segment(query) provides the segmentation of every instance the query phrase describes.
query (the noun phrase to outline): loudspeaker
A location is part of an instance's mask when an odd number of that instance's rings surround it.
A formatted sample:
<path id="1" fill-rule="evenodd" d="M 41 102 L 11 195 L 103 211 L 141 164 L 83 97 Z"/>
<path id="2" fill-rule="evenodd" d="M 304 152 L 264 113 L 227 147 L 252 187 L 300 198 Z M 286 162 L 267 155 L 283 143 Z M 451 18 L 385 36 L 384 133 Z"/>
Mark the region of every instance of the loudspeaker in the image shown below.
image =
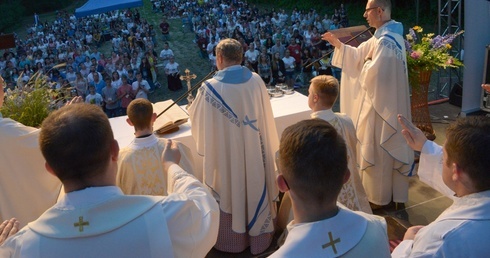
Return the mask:
<path id="1" fill-rule="evenodd" d="M 449 103 L 456 106 L 461 107 L 462 105 L 462 101 L 463 89 L 462 84 L 463 86 L 463 82 L 460 81 L 460 82 L 454 84 L 451 90 L 449 97 Z"/>
<path id="2" fill-rule="evenodd" d="M 15 48 L 16 46 L 15 41 L 14 34 L 8 34 L 4 35 L 0 35 L 0 49 L 4 49 Z"/>

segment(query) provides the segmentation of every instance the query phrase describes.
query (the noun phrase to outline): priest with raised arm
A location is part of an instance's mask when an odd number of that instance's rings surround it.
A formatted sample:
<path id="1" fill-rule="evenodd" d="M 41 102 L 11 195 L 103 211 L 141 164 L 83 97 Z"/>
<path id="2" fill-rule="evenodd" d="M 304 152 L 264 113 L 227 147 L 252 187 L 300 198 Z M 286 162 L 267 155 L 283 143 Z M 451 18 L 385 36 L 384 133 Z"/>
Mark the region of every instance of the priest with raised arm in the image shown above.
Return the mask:
<path id="1" fill-rule="evenodd" d="M 216 46 L 216 65 L 219 70 L 213 78 L 204 82 L 189 110 L 192 127 L 192 134 L 197 146 L 197 152 L 203 156 L 203 181 L 212 191 L 220 207 L 220 230 L 215 248 L 221 251 L 236 253 L 243 252 L 249 245 L 252 254 L 258 254 L 266 250 L 271 243 L 274 232 L 274 220 L 276 216 L 276 205 L 274 201 L 278 194 L 278 190 L 275 184 L 275 171 L 274 156 L 278 148 L 278 137 L 269 96 L 263 81 L 259 75 L 240 65 L 243 57 L 243 46 L 235 39 L 224 39 Z"/>
<path id="2" fill-rule="evenodd" d="M 357 47 L 353 47 L 343 43 L 332 33 L 328 32 L 323 35 L 323 39 L 329 42 L 335 49 L 331 64 L 342 69 L 340 101 L 340 111 L 347 114 L 352 120 L 356 129 L 358 141 L 358 148 L 357 160 L 360 166 L 361 179 L 369 200 L 375 206 L 388 204 L 392 201 L 398 203 L 408 202 L 408 180 L 406 176 L 411 174 L 414 154 L 405 141 L 401 133 L 401 127 L 397 121 L 397 114 L 401 114 L 411 119 L 406 54 L 403 36 L 403 25 L 391 19 L 391 5 L 390 0 L 367 0 L 364 16 L 371 27 L 376 29 L 374 36 Z"/>

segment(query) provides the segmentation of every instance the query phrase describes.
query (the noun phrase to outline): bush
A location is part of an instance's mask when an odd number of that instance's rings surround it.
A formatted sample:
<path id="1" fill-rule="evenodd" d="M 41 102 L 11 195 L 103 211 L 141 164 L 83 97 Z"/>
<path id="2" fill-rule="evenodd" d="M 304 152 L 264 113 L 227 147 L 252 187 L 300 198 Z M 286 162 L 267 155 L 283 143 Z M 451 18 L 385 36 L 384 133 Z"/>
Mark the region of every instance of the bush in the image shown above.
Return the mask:
<path id="1" fill-rule="evenodd" d="M 19 19 L 19 18 L 24 16 L 25 10 L 20 1 L 7 1 L 5 2 L 0 4 L 0 10 L 2 10 L 2 15 L 0 15 L 0 32 L 2 32 L 18 23 Z"/>

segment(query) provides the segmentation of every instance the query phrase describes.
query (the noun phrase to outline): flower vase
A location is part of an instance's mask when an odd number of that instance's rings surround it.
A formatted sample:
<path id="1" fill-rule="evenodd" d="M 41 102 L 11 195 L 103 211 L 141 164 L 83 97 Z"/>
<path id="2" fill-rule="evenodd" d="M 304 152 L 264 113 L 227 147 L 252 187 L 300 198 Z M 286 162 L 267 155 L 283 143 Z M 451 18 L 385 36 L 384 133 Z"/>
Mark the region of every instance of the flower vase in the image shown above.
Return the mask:
<path id="1" fill-rule="evenodd" d="M 415 69 L 409 77 L 409 81 L 411 86 L 411 111 L 412 121 L 418 128 L 422 130 L 427 138 L 428 139 L 433 141 L 436 137 L 435 132 L 432 126 L 428 105 L 428 92 L 432 70 L 423 70 Z"/>

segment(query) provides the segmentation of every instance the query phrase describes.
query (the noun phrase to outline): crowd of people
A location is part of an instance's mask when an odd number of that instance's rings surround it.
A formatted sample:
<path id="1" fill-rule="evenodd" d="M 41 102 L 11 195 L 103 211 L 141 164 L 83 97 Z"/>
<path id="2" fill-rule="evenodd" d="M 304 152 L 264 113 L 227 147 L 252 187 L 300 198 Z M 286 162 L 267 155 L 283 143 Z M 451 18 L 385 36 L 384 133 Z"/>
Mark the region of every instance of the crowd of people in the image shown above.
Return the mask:
<path id="1" fill-rule="evenodd" d="M 261 254 L 269 248 L 276 232 L 285 229 L 285 240 L 270 257 L 485 257 L 490 251 L 486 241 L 490 227 L 488 211 L 490 203 L 487 150 L 489 143 L 490 120 L 486 117 L 461 118 L 447 129 L 447 140 L 443 147 L 427 140 L 422 132 L 410 122 L 405 52 L 401 34 L 401 24 L 391 19 L 391 2 L 387 0 L 367 0 L 364 17 L 376 31 L 374 36 L 358 47 L 348 46 L 323 27 L 321 37 L 334 49 L 331 64 L 342 69 L 341 83 L 331 75 L 315 76 L 310 82 L 308 105 L 312 110 L 311 119 L 300 121 L 286 128 L 279 139 L 266 84 L 294 83 L 294 77 L 301 73 L 295 54 L 326 51 L 327 44 L 316 44 L 312 36 L 322 24 L 313 12 L 293 12 L 291 21 L 283 11 L 260 17 L 259 12 L 243 3 L 183 3 L 153 2 L 154 11 L 187 17 L 196 33 L 196 42 L 210 41 L 205 50 L 217 71 L 214 77 L 203 82 L 189 111 L 197 153 L 203 157 L 203 182 L 192 176 L 192 162 L 185 157 L 186 148 L 170 139 L 157 138 L 152 132 L 156 115 L 147 97 L 155 86 L 151 60 L 157 60 L 151 33 L 142 44 L 136 39 L 141 28 L 150 27 L 136 12 L 126 11 L 115 20 L 104 20 L 112 28 L 134 22 L 125 37 L 115 33 L 110 61 L 101 64 L 95 38 L 77 38 L 82 48 L 88 44 L 90 50 L 75 68 L 76 58 L 71 57 L 67 71 L 84 68 L 83 73 L 75 72 L 74 79 L 88 81 L 88 93 L 75 87 L 78 95 L 64 107 L 50 114 L 39 129 L 29 128 L 0 116 L 0 140 L 11 144 L 1 146 L 0 159 L 8 171 L 32 171 L 49 173 L 59 179 L 64 189 L 57 202 L 37 219 L 18 231 L 21 222 L 11 218 L 0 224 L 0 257 L 116 256 L 121 257 L 204 257 L 212 247 L 223 252 L 239 253 L 248 248 L 253 255 Z M 454 200 L 454 204 L 429 225 L 410 227 L 399 246 L 390 254 L 386 221 L 381 217 L 370 214 L 371 206 L 408 201 L 408 176 L 413 170 L 413 150 L 421 151 L 419 171 L 420 179 Z M 107 118 L 116 115 L 124 97 L 129 124 L 135 129 L 135 140 L 121 151 Z M 2 217 L 15 209 L 9 198 L 17 197 L 22 188 L 9 186 L 1 196 Z M 167 75 L 175 75 L 178 69 L 172 52 L 166 43 L 159 57 L 164 60 Z M 44 62 L 38 70 L 55 81 L 66 80 L 60 71 Z M 165 17 L 159 27 L 162 38 L 171 41 L 172 35 Z M 42 189 L 51 200 L 59 184 L 45 182 Z M 284 228 L 279 227 L 278 201 L 289 217 Z M 15 164 L 16 153 L 28 152 L 32 162 Z M 340 93 L 342 115 L 330 110 Z M 141 52 L 145 51 L 138 69 L 123 70 L 133 66 Z M 0 108 L 3 103 L 5 83 L 0 79 Z M 16 173 L 4 173 L 11 183 L 18 179 Z M 82 29 L 93 19 L 104 19 L 111 16 L 85 19 Z M 17 56 L 7 52 L 9 66 Z M 247 43 L 247 34 L 260 36 Z M 179 87 L 173 79 L 168 78 L 170 87 Z M 105 102 L 105 115 L 98 106 Z M 125 45 L 136 51 L 127 54 Z M 66 25 L 60 17 L 56 26 Z M 129 57 L 129 67 L 124 62 L 126 53 Z M 304 24 L 310 17 L 313 25 Z"/>
<path id="2" fill-rule="evenodd" d="M 283 9 L 260 10 L 255 6 L 240 2 L 235 5 L 227 3 L 223 1 L 219 2 L 210 1 L 206 4 L 197 6 L 189 5 L 182 8 L 185 21 L 195 33 L 195 41 L 200 49 L 202 57 L 210 60 L 211 66 L 215 68 L 215 59 L 214 48 L 221 39 L 228 38 L 233 38 L 239 41 L 244 49 L 244 56 L 243 65 L 260 75 L 267 85 L 274 85 L 278 83 L 287 83 L 291 88 L 297 81 L 299 86 L 306 85 L 314 74 L 333 74 L 339 79 L 338 70 L 332 68 L 329 62 L 315 63 L 315 67 L 305 67 L 314 60 L 325 55 L 331 46 L 321 40 L 321 36 L 324 32 L 348 26 L 348 19 L 346 11 L 343 5 L 329 13 L 321 14 L 312 9 L 308 10 L 300 10 L 296 8 L 289 14 Z"/>
<path id="3" fill-rule="evenodd" d="M 53 21 L 41 21 L 36 13 L 34 23 L 27 29 L 27 38 L 16 38 L 16 49 L 6 50 L 0 58 L 0 73 L 10 88 L 26 83 L 33 74 L 37 72 L 44 74 L 55 84 L 54 88 L 77 88 L 72 93 L 85 97 L 90 93 L 89 86 L 94 80 L 92 73 L 97 70 L 101 83 L 96 87 L 96 92 L 102 95 L 101 89 L 108 79 L 116 90 L 122 84 L 122 75 L 126 74 L 129 85 L 135 81 L 136 73 L 140 72 L 149 85 L 151 92 L 160 86 L 157 70 L 159 61 L 164 61 L 163 69 L 168 61 L 161 58 L 155 51 L 155 47 L 170 39 L 170 29 L 166 17 L 180 17 L 196 35 L 195 41 L 202 51 L 202 56 L 211 61 L 211 66 L 215 68 L 214 46 L 223 38 L 235 38 L 243 44 L 245 56 L 244 64 L 254 71 L 260 74 L 267 84 L 282 82 L 294 83 L 293 78 L 303 71 L 301 67 L 322 54 L 328 46 L 321 41 L 321 34 L 326 31 L 348 25 L 347 16 L 343 5 L 332 14 L 320 15 L 313 9 L 306 11 L 295 9 L 289 14 L 284 10 L 261 10 L 242 1 L 209 1 L 201 3 L 197 1 L 162 1 L 153 1 L 156 10 L 164 13 L 161 24 L 151 24 L 135 9 L 119 10 L 76 19 L 75 14 L 64 11 L 58 11 Z M 105 44 L 111 44 L 112 52 L 103 54 L 98 49 Z M 305 85 L 311 77 L 311 68 L 304 69 L 305 78 L 301 78 Z M 66 63 L 66 67 L 54 67 L 62 63 Z M 260 62 L 262 55 L 267 57 L 264 62 Z M 287 49 L 291 54 L 285 58 Z M 278 51 L 279 57 L 274 56 Z"/>

